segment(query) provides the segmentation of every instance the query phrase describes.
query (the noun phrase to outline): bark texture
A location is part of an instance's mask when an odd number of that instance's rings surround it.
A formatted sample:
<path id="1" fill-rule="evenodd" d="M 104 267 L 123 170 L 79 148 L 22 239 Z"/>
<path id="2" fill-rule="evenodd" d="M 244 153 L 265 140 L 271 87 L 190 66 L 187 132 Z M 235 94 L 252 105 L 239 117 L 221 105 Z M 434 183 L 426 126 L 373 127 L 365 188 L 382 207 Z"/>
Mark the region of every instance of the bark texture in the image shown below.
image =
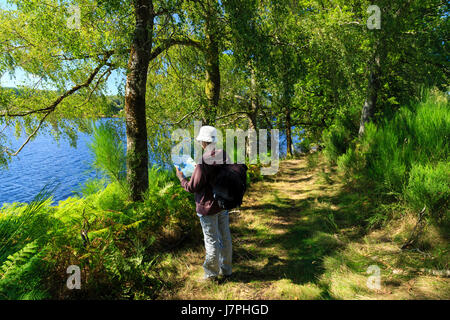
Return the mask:
<path id="1" fill-rule="evenodd" d="M 213 5 L 210 3 L 208 7 L 209 11 L 206 17 L 205 26 L 205 51 L 206 65 L 205 67 L 206 71 L 205 78 L 206 82 L 205 87 L 206 102 L 206 107 L 204 111 L 204 122 L 208 125 L 214 125 L 215 123 L 218 107 L 220 95 L 220 88 L 221 82 L 219 64 L 219 31 L 217 14 Z"/>
<path id="2" fill-rule="evenodd" d="M 292 127 L 291 120 L 290 109 L 287 105 L 286 110 L 286 134 L 287 156 L 291 156 L 293 155 L 292 150 Z"/>
<path id="3" fill-rule="evenodd" d="M 380 75 L 381 71 L 380 66 L 380 59 L 378 55 L 373 58 L 371 62 L 371 69 L 369 77 L 367 93 L 365 101 L 362 109 L 361 116 L 359 131 L 359 135 L 362 136 L 365 131 L 365 127 L 366 123 L 372 121 L 376 110 L 379 88 L 380 90 Z"/>
<path id="4" fill-rule="evenodd" d="M 130 197 L 132 201 L 138 201 L 142 200 L 143 193 L 148 189 L 148 151 L 145 100 L 147 76 L 152 46 L 151 30 L 153 30 L 153 4 L 151 0 L 134 0 L 136 24 L 128 64 L 128 70 L 126 83 L 125 100 L 126 133 L 127 137 L 127 179 L 130 190 Z"/>

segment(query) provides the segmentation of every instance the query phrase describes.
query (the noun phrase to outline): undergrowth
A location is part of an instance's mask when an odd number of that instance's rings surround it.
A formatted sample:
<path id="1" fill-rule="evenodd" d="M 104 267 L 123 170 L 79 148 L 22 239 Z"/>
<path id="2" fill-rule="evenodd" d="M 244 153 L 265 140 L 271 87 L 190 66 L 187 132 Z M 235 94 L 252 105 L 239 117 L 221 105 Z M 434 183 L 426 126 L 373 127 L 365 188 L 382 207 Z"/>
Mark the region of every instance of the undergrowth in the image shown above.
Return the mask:
<path id="1" fill-rule="evenodd" d="M 161 254 L 195 232 L 199 232 L 195 209 L 194 197 L 182 188 L 173 170 L 165 170 L 155 166 L 149 169 L 149 187 L 140 202 L 129 201 L 125 172 L 126 152 L 114 125 L 104 123 L 93 127 L 93 141 L 90 148 L 95 158 L 91 168 L 99 173 L 99 177 L 88 181 L 71 197 L 58 203 L 52 201 L 52 189 L 46 188 L 29 204 L 5 204 L 0 210 L 0 299 L 154 299 L 163 287 L 171 285 L 159 265 Z M 66 284 L 68 277 L 67 268 L 73 265 L 79 266 L 81 273 L 81 289 L 70 290 Z M 259 165 L 249 165 L 248 183 L 262 179 Z"/>

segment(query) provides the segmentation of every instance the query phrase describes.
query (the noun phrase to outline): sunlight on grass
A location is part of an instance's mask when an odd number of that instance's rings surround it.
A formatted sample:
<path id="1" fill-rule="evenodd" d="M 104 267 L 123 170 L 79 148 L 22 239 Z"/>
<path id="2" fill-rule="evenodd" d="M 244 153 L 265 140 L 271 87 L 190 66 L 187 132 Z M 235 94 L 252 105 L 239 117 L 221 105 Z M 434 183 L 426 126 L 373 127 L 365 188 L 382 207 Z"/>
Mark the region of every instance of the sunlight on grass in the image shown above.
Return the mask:
<path id="1" fill-rule="evenodd" d="M 293 284 L 292 281 L 288 279 L 283 279 L 273 283 L 266 293 L 271 299 L 292 300 L 312 300 L 321 299 L 322 289 L 318 286 L 314 284 L 310 283 L 302 285 Z"/>
<path id="2" fill-rule="evenodd" d="M 318 299 L 440 299 L 448 297 L 449 279 L 436 277 L 416 271 L 426 268 L 444 269 L 449 267 L 444 262 L 448 254 L 444 251 L 436 251 L 432 259 L 418 252 L 399 250 L 415 224 L 415 217 L 399 216 L 381 229 L 374 228 L 364 221 L 377 207 L 368 196 L 346 188 L 343 184 L 337 181 L 337 172 L 327 169 L 326 176 L 334 181 L 331 186 L 320 172 L 325 164 L 321 155 L 312 160 L 316 174 L 309 176 L 306 159 L 284 161 L 280 172 L 271 183 L 259 182 L 253 185 L 240 212 L 232 216 L 234 274 L 231 280 L 223 284 L 200 284 L 197 280 L 203 276 L 202 264 L 205 250 L 188 250 L 173 259 L 177 272 L 169 275 L 175 284 L 172 294 L 164 298 L 187 299 L 297 299 L 303 300 Z M 381 288 L 376 290 L 367 286 L 368 277 L 367 268 L 372 265 L 379 266 L 381 275 Z M 444 239 L 440 239 L 439 232 L 431 228 L 423 239 L 424 243 L 446 243 Z"/>

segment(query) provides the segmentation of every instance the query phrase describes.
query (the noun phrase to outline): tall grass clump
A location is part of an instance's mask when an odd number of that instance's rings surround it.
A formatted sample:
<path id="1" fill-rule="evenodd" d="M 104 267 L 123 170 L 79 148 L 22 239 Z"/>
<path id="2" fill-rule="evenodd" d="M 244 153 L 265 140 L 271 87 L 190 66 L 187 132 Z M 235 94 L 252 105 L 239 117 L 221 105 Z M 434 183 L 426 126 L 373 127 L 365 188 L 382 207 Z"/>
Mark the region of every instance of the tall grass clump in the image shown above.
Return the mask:
<path id="1" fill-rule="evenodd" d="M 93 137 L 92 141 L 89 145 L 89 148 L 94 157 L 94 159 L 91 165 L 93 169 L 107 177 L 112 182 L 117 182 L 123 185 L 126 175 L 126 157 L 125 146 L 117 129 L 110 122 L 102 122 L 98 124 L 92 124 L 92 133 Z"/>
<path id="2" fill-rule="evenodd" d="M 337 159 L 347 151 L 351 144 L 354 136 L 351 121 L 346 121 L 339 119 L 323 132 L 322 136 L 323 144 L 326 146 L 323 152 L 328 161 L 333 165 L 337 163 Z"/>
<path id="3" fill-rule="evenodd" d="M 377 125 L 371 123 L 367 125 L 365 134 L 354 147 L 348 148 L 346 152 L 337 159 L 338 166 L 346 179 L 356 181 L 370 187 L 379 194 L 393 196 L 397 199 L 405 200 L 406 204 L 415 209 L 426 207 L 435 221 L 443 219 L 446 211 L 448 220 L 448 202 L 450 186 L 449 167 L 450 111 L 447 97 L 431 95 L 423 102 L 399 109 L 391 119 L 386 119 Z"/>
<path id="4" fill-rule="evenodd" d="M 436 221 L 448 222 L 449 218 L 449 210 L 448 212 L 450 195 L 450 164 L 447 162 L 438 162 L 435 166 L 428 164 L 424 165 L 420 164 L 413 164 L 410 172 L 408 181 L 405 188 L 405 197 L 408 202 L 415 210 L 419 210 L 424 206 L 429 209 Z"/>

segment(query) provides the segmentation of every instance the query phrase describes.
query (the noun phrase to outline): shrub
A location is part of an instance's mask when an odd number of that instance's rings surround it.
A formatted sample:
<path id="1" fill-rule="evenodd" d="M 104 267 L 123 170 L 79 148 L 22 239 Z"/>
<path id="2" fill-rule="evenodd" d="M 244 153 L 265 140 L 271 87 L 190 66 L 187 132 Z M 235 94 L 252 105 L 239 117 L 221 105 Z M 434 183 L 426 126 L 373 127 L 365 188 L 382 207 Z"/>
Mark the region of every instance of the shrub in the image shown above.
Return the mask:
<path id="1" fill-rule="evenodd" d="M 346 126 L 342 121 L 338 121 L 324 131 L 322 135 L 322 139 L 325 146 L 324 153 L 330 164 L 336 164 L 338 157 L 345 153 L 350 144 L 352 140 L 352 132 Z"/>
<path id="2" fill-rule="evenodd" d="M 300 149 L 302 153 L 309 153 L 309 152 L 311 149 L 311 144 L 312 142 L 310 138 L 306 137 L 304 137 L 301 142 L 297 143 L 297 145 Z"/>
<path id="3" fill-rule="evenodd" d="M 344 175 L 344 179 L 346 180 L 350 179 L 350 178 L 352 174 L 356 174 L 359 170 L 355 170 L 355 166 L 361 164 L 356 157 L 357 157 L 357 153 L 356 153 L 354 148 L 349 148 L 346 152 L 346 153 L 342 155 L 337 159 L 337 163 L 338 169 Z"/>
<path id="4" fill-rule="evenodd" d="M 307 160 L 307 166 L 308 170 L 312 170 L 317 167 L 317 166 L 319 162 L 319 153 L 317 152 L 311 153 L 313 154 L 308 155 Z"/>
<path id="5" fill-rule="evenodd" d="M 49 298 L 48 291 L 47 293 L 42 279 L 46 272 L 45 265 L 42 260 L 44 253 L 39 251 L 39 246 L 35 240 L 25 245 L 24 247 L 8 257 L 0 266 L 0 298 L 4 298 L 16 300 L 36 300 Z"/>
<path id="6" fill-rule="evenodd" d="M 247 177 L 247 184 L 249 185 L 252 183 L 263 180 L 263 176 L 261 173 L 261 165 L 255 164 L 248 164 Z"/>
<path id="7" fill-rule="evenodd" d="M 81 185 L 79 191 L 74 191 L 74 194 L 79 196 L 82 197 L 86 197 L 94 194 L 105 188 L 105 187 L 107 183 L 104 179 L 90 179 L 83 184 L 85 185 Z"/>
<path id="8" fill-rule="evenodd" d="M 46 266 L 42 259 L 44 255 L 45 245 L 53 236 L 53 231 L 58 224 L 58 221 L 52 217 L 51 198 L 51 190 L 47 185 L 28 205 L 18 204 L 4 205 L 0 210 L 0 299 L 41 299 L 49 297 L 43 282 L 43 278 L 47 271 Z"/>
<path id="9" fill-rule="evenodd" d="M 431 215 L 434 220 L 439 221 L 443 219 L 448 219 L 448 202 L 450 198 L 450 164 L 447 162 L 440 162 L 436 165 L 428 165 L 414 164 L 411 170 L 408 183 L 405 189 L 405 196 L 407 200 L 416 210 L 420 210 L 424 205 L 428 208 Z M 447 217 L 443 216 L 447 213 Z"/>
<path id="10" fill-rule="evenodd" d="M 117 182 L 108 184 L 104 189 L 97 192 L 93 198 L 92 202 L 94 206 L 102 210 L 109 210 L 120 211 L 124 209 L 127 198 L 127 194 L 123 192 L 122 186 Z"/>
<path id="11" fill-rule="evenodd" d="M 401 138 L 403 131 L 397 127 L 391 124 L 387 124 L 386 126 L 379 129 L 372 123 L 366 124 L 366 131 L 362 142 L 361 149 L 364 166 L 362 176 L 369 182 L 373 182 L 378 192 L 393 192 L 400 193 L 405 181 L 407 177 L 407 170 L 409 165 L 404 156 L 409 156 L 411 152 L 411 145 Z"/>

